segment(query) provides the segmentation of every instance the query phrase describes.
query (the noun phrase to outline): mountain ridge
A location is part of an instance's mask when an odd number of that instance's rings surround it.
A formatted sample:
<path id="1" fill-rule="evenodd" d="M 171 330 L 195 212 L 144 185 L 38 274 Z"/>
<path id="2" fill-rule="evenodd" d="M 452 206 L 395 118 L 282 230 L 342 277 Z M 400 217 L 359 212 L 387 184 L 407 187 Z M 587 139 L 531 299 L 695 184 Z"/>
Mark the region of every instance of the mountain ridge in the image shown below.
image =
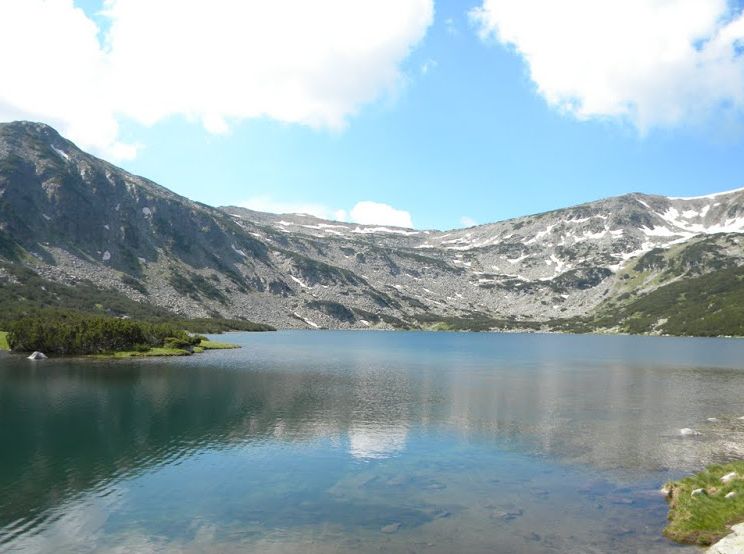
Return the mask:
<path id="1" fill-rule="evenodd" d="M 744 228 L 744 188 L 689 199 L 632 193 L 527 216 L 448 231 L 422 230 L 331 221 L 304 214 L 268 214 L 234 206 L 214 207 L 189 200 L 145 178 L 134 175 L 86 153 L 43 123 L 19 122 L 0 124 L 0 280 L 8 290 L 23 284 L 22 269 L 55 286 L 74 287 L 82 283 L 186 317 L 248 318 L 276 326 L 313 328 L 428 327 L 452 321 L 475 322 L 470 328 L 595 329 L 628 330 L 621 321 L 606 325 L 608 309 L 621 313 L 624 300 L 685 280 L 720 271 L 723 259 L 728 272 L 744 264 L 738 239 Z M 665 253 L 641 273 L 633 269 L 648 253 L 659 250 Z M 679 272 L 679 260 L 702 248 L 697 264 Z M 663 323 L 642 332 L 664 332 Z M 50 303 L 41 296 L 29 303 Z"/>

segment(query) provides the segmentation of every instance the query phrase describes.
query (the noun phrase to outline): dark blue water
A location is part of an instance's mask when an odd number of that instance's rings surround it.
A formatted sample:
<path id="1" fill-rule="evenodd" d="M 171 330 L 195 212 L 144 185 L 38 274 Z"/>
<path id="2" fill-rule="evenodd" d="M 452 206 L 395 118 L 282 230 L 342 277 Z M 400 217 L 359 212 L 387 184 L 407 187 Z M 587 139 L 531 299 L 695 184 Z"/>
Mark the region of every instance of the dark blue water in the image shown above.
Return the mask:
<path id="1" fill-rule="evenodd" d="M 130 361 L 57 360 L 37 362 L 0 354 L 0 551 L 19 552 L 515 552 L 664 552 L 681 550 L 661 537 L 667 506 L 657 490 L 667 479 L 744 454 L 744 340 L 540 335 L 297 331 L 220 337 L 243 345 L 241 350 L 211 352 L 186 358 Z M 679 429 L 695 428 L 702 434 L 683 438 Z"/>

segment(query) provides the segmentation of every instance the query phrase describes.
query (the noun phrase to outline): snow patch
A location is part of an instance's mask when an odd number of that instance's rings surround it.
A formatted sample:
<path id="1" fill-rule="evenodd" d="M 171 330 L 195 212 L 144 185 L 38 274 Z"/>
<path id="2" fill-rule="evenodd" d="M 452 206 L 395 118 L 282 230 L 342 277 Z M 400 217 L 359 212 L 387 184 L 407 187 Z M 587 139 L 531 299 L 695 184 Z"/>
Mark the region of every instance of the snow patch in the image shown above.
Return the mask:
<path id="1" fill-rule="evenodd" d="M 301 280 L 291 275 L 289 277 L 303 288 L 309 288 L 307 284 L 306 284 Z"/>
<path id="2" fill-rule="evenodd" d="M 636 197 L 636 201 L 643 205 L 645 207 L 649 209 L 650 210 L 652 210 L 651 206 L 644 201 L 637 198 Z"/>
<path id="3" fill-rule="evenodd" d="M 553 229 L 558 224 L 551 224 L 544 230 L 537 233 L 533 238 L 529 240 L 524 243 L 526 245 L 534 243 L 551 233 Z"/>
<path id="4" fill-rule="evenodd" d="M 666 237 L 678 236 L 679 233 L 673 231 L 667 227 L 657 226 L 652 229 L 645 227 L 641 227 L 641 231 L 647 236 Z"/>
<path id="5" fill-rule="evenodd" d="M 688 197 L 668 197 L 669 199 L 674 200 L 687 200 L 710 199 L 715 198 L 740 192 L 744 191 L 744 187 L 735 189 L 707 195 Z"/>
<path id="6" fill-rule="evenodd" d="M 527 258 L 529 256 L 526 254 L 517 258 L 509 259 L 511 258 L 506 258 L 506 262 L 507 261 L 511 264 L 515 264 L 520 262 Z"/>
<path id="7" fill-rule="evenodd" d="M 294 312 L 293 315 L 305 322 L 307 324 L 316 329 L 318 329 L 319 325 L 312 321 L 300 315 L 296 312 Z"/>
<path id="8" fill-rule="evenodd" d="M 420 231 L 410 231 L 402 229 L 393 228 L 385 227 L 357 227 L 350 232 L 361 234 L 365 234 L 384 233 L 397 234 L 407 236 L 420 234 Z"/>
<path id="9" fill-rule="evenodd" d="M 70 156 L 66 153 L 60 149 L 56 148 L 57 147 L 52 146 L 52 148 L 55 152 L 56 153 L 65 160 L 68 161 L 70 160 Z"/>

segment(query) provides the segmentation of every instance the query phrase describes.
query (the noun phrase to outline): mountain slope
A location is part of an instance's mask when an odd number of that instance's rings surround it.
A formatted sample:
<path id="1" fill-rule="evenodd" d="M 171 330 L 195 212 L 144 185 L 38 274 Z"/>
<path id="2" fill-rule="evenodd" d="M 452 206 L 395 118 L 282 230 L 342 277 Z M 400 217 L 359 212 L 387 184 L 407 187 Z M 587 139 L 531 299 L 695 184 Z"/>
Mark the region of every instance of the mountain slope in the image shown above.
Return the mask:
<path id="1" fill-rule="evenodd" d="M 44 124 L 20 122 L 0 125 L 0 281 L 5 291 L 25 297 L 19 303 L 64 305 L 68 288 L 93 287 L 118 300 L 97 302 L 101 309 L 121 314 L 126 301 L 168 310 L 187 317 L 247 318 L 283 327 L 418 327 L 453 321 L 463 328 L 560 328 L 582 322 L 581 326 L 661 332 L 684 332 L 682 327 L 658 323 L 665 313 L 653 313 L 654 325 L 629 326 L 631 304 L 668 286 L 684 289 L 686 282 L 727 271 L 735 274 L 744 261 L 735 234 L 744 231 L 744 190 L 690 199 L 669 198 L 636 193 L 536 215 L 446 232 L 360 225 L 321 220 L 311 216 L 266 214 L 237 207 L 216 208 L 196 203 L 83 152 Z M 35 294 L 22 286 L 33 279 Z"/>

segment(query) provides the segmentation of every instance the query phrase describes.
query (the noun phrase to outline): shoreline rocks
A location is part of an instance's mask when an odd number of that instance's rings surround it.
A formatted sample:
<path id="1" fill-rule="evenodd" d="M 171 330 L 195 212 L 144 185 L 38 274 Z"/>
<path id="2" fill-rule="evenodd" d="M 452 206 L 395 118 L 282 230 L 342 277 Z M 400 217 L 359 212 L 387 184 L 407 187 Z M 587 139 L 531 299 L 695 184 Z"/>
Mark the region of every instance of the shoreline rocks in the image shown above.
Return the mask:
<path id="1" fill-rule="evenodd" d="M 710 547 L 706 552 L 706 554 L 742 554 L 744 551 L 744 523 L 732 526 L 732 533 L 728 535 Z"/>

